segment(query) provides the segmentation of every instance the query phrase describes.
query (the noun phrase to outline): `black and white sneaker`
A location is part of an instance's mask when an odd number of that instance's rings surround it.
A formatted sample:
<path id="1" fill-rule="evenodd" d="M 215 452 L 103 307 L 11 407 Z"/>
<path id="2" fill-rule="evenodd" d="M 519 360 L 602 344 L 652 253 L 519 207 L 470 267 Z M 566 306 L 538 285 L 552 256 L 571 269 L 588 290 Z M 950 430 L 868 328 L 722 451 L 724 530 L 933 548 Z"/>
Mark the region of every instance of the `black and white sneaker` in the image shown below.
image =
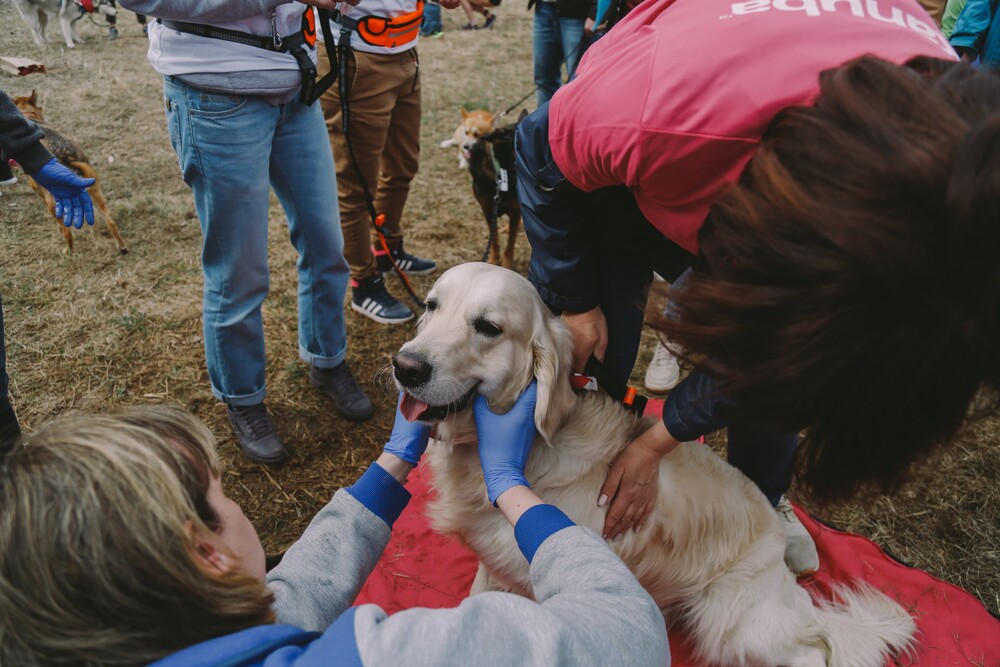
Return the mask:
<path id="1" fill-rule="evenodd" d="M 352 294 L 351 308 L 381 324 L 399 324 L 407 322 L 413 319 L 414 313 L 407 307 L 396 299 L 387 291 L 381 273 L 372 277 L 358 281 L 351 280 Z"/>
<path id="2" fill-rule="evenodd" d="M 434 271 L 437 267 L 436 262 L 415 256 L 406 252 L 401 241 L 399 247 L 392 251 L 392 258 L 400 269 L 405 273 L 412 275 L 425 275 Z M 376 259 L 377 270 L 384 273 L 393 270 L 392 263 L 384 249 L 373 246 L 373 252 Z"/>

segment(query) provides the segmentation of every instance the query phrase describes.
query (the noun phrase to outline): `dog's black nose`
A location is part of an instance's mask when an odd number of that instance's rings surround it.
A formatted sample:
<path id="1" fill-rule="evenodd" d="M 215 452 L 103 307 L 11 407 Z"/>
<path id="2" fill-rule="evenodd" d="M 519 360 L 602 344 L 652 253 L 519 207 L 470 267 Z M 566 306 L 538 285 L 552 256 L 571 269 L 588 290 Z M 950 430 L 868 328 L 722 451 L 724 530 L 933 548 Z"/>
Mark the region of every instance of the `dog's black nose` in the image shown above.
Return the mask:
<path id="1" fill-rule="evenodd" d="M 394 369 L 394 374 L 398 382 L 406 388 L 411 388 L 419 386 L 426 382 L 430 378 L 433 369 L 431 365 L 421 358 L 415 355 L 405 352 L 401 352 L 393 357 L 392 361 Z"/>

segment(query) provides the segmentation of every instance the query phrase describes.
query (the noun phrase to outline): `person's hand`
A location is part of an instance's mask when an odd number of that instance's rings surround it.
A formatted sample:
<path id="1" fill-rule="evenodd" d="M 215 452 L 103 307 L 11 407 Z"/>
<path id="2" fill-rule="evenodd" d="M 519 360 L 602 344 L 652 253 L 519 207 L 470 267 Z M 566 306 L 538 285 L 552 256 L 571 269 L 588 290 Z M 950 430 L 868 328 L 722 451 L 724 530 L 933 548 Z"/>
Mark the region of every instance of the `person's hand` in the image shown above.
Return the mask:
<path id="1" fill-rule="evenodd" d="M 524 475 L 524 469 L 536 435 L 534 413 L 537 396 L 537 386 L 534 379 L 525 390 L 508 413 L 500 416 L 492 412 L 485 397 L 478 394 L 473 403 L 473 409 L 478 437 L 478 451 L 490 502 L 495 505 L 498 498 L 506 491 L 517 486 L 530 487 Z"/>
<path id="2" fill-rule="evenodd" d="M 602 534 L 605 539 L 613 539 L 633 527 L 640 528 L 652 511 L 658 494 L 659 468 L 660 460 L 680 443 L 669 434 L 662 422 L 658 422 L 629 444 L 613 462 L 605 482 L 601 489 L 598 505 L 603 506 L 611 499 Z"/>
<path id="3" fill-rule="evenodd" d="M 62 220 L 66 227 L 73 226 L 78 229 L 82 227 L 84 220 L 90 225 L 94 225 L 94 212 L 93 203 L 86 189 L 95 183 L 95 178 L 82 178 L 53 158 L 38 171 L 31 176 L 38 184 L 50 192 L 55 200 L 55 215 Z"/>
<path id="4" fill-rule="evenodd" d="M 581 313 L 574 313 L 564 312 L 561 317 L 563 321 L 572 334 L 573 347 L 572 370 L 578 373 L 583 373 L 587 362 L 591 355 L 602 361 L 604 357 L 608 342 L 608 332 L 606 319 L 599 306 L 591 310 Z"/>
<path id="5" fill-rule="evenodd" d="M 594 19 L 589 17 L 585 19 L 584 28 L 584 35 L 589 38 L 593 35 L 594 30 L 596 23 Z"/>
<path id="6" fill-rule="evenodd" d="M 402 401 L 402 392 L 398 401 L 393 428 L 389 439 L 384 448 L 384 452 L 392 454 L 409 463 L 416 465 L 426 449 L 429 439 L 430 425 L 417 421 L 410 422 L 402 415 L 399 406 Z"/>

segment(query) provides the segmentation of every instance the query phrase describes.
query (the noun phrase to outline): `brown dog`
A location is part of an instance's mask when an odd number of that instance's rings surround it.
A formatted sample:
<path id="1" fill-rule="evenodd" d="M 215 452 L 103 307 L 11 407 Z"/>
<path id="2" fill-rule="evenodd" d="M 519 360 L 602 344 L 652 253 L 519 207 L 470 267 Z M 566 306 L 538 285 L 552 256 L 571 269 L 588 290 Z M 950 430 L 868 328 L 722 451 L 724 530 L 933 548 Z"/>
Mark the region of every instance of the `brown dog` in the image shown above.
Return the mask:
<path id="1" fill-rule="evenodd" d="M 472 144 L 469 150 L 469 169 L 472 177 L 474 194 L 486 218 L 489 230 L 489 249 L 482 260 L 494 264 L 500 264 L 505 268 L 512 268 L 516 241 L 521 223 L 521 213 L 516 190 L 516 177 L 514 159 L 514 137 L 517 123 L 500 127 L 482 136 Z M 502 260 L 500 256 L 498 218 L 505 214 L 508 219 L 508 237 Z M 527 115 L 526 111 L 518 118 L 518 122 Z"/>
<path id="2" fill-rule="evenodd" d="M 105 199 L 100 188 L 98 175 L 86 154 L 74 141 L 59 133 L 44 123 L 42 109 L 38 102 L 34 89 L 29 97 L 14 97 L 13 101 L 24 116 L 39 125 L 46 134 L 42 142 L 58 161 L 84 178 L 95 178 L 94 184 L 88 188 L 88 192 L 95 205 L 95 211 L 101 214 L 122 255 L 128 251 L 118 227 L 110 216 Z M 55 218 L 55 200 L 47 190 L 36 183 L 34 179 L 28 178 L 32 188 L 45 202 L 50 213 Z M 65 226 L 60 219 L 56 217 L 59 227 L 63 233 L 69 253 L 73 251 L 73 240 L 71 229 Z"/>
<path id="3" fill-rule="evenodd" d="M 461 108 L 462 122 L 456 129 L 452 138 L 441 142 L 440 147 L 458 146 L 459 168 L 467 168 L 469 164 L 469 149 L 480 137 L 491 132 L 494 128 L 494 115 L 486 110 L 479 110 L 467 111 Z"/>

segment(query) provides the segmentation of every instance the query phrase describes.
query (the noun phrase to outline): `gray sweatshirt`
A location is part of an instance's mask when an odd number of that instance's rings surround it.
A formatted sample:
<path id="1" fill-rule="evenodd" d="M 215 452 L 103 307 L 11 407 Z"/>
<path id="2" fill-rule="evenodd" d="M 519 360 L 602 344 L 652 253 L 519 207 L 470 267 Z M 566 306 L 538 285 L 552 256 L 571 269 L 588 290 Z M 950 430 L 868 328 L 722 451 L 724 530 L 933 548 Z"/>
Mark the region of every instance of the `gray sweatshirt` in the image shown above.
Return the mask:
<path id="1" fill-rule="evenodd" d="M 461 665 L 591 665 L 668 666 L 669 651 L 663 617 L 656 604 L 627 568 L 594 532 L 575 525 L 553 506 L 542 505 L 525 512 L 514 531 L 528 559 L 536 601 L 499 591 L 475 595 L 453 609 L 411 609 L 389 616 L 376 605 L 350 606 L 389 541 L 392 524 L 410 495 L 376 464 L 351 488 L 338 491 L 268 577 L 280 623 L 324 633 L 306 651 L 337 648 L 337 653 L 356 651 L 356 661 L 367 666 L 407 667 Z M 339 632 L 339 640 L 327 640 Z"/>

